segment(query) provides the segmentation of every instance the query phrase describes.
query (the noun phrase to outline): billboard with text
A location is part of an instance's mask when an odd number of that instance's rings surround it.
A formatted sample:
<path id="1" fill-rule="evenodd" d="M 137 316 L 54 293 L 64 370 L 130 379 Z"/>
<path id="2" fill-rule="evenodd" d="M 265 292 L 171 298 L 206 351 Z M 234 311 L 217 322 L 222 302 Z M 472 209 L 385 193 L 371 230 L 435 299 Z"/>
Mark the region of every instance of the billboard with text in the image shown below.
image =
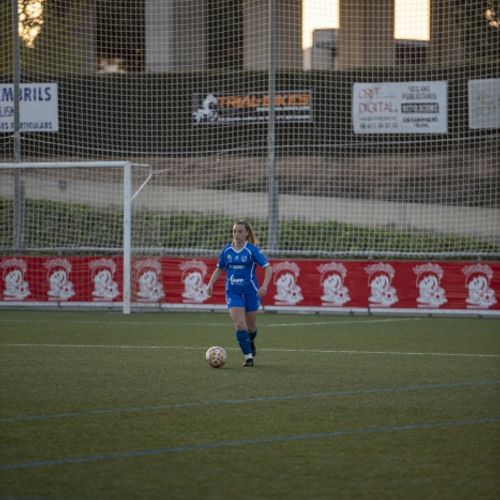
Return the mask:
<path id="1" fill-rule="evenodd" d="M 353 128 L 355 134 L 447 134 L 448 128 L 447 81 L 422 81 L 420 82 L 402 82 L 354 83 L 353 88 L 352 110 Z"/>
<path id="2" fill-rule="evenodd" d="M 59 130 L 58 111 L 58 83 L 27 83 L 25 84 L 20 84 L 20 104 L 19 108 L 20 116 L 20 130 L 23 132 L 56 132 Z M 14 86 L 11 84 L 0 84 L 0 132 L 12 132 L 14 129 Z"/>

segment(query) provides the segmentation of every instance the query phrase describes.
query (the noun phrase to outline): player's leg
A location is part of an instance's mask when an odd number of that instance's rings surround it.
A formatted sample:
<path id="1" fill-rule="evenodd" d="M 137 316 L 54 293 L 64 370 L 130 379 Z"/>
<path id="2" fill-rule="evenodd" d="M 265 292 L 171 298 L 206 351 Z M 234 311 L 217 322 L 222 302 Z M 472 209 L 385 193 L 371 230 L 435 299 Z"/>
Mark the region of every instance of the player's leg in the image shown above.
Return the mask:
<path id="1" fill-rule="evenodd" d="M 247 329 L 245 307 L 243 306 L 235 305 L 236 301 L 233 296 L 231 302 L 235 306 L 228 309 L 235 328 L 236 336 L 237 341 L 244 356 L 245 360 L 244 366 L 253 366 L 253 360 L 250 341 Z"/>
<path id="2" fill-rule="evenodd" d="M 255 338 L 257 335 L 257 328 L 256 324 L 257 320 L 257 313 L 260 306 L 260 298 L 256 292 L 254 293 L 249 293 L 245 294 L 246 314 L 246 320 L 247 328 L 249 336 L 252 356 L 256 356 Z"/>
<path id="3" fill-rule="evenodd" d="M 255 339 L 257 335 L 257 311 L 246 311 L 246 320 L 247 328 L 250 340 L 250 344 L 253 357 L 256 355 Z"/>

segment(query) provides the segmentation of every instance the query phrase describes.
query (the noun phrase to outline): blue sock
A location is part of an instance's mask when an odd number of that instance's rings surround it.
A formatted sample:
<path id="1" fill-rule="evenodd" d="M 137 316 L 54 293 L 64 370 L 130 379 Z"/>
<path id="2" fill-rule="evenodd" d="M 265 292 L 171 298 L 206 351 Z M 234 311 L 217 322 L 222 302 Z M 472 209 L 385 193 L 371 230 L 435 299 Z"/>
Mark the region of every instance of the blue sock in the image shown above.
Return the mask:
<path id="1" fill-rule="evenodd" d="M 247 330 L 240 330 L 236 331 L 236 337 L 242 352 L 245 356 L 251 354 L 251 350 L 249 334 L 248 334 Z"/>
<path id="2" fill-rule="evenodd" d="M 257 334 L 257 330 L 256 328 L 254 332 L 250 332 L 250 330 L 248 333 L 251 341 L 252 341 L 256 338 Z"/>

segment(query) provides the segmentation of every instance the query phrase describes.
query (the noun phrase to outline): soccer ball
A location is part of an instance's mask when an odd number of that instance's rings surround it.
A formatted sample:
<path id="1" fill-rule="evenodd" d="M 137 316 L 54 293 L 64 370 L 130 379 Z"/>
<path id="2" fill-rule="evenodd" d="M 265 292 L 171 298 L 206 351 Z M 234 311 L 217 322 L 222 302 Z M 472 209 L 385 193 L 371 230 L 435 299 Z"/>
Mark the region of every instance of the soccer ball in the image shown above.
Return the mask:
<path id="1" fill-rule="evenodd" d="M 227 354 L 224 348 L 219 346 L 211 346 L 206 352 L 205 356 L 207 361 L 211 367 L 215 368 L 219 368 L 225 364 L 227 358 Z"/>

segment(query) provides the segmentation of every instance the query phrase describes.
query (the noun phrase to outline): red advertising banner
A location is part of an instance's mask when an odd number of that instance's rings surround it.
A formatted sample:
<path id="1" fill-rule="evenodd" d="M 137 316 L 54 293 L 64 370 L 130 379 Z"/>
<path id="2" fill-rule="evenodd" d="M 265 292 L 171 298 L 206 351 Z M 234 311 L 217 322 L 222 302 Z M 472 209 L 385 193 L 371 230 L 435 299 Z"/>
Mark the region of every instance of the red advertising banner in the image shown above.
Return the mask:
<path id="1" fill-rule="evenodd" d="M 315 260 L 294 260 L 272 259 L 273 275 L 269 290 L 263 302 L 265 308 L 272 310 L 363 311 L 373 310 L 438 311 L 500 311 L 500 262 L 381 261 Z M 0 305 L 40 303 L 103 305 L 118 305 L 123 299 L 123 266 L 121 257 L 0 257 Z M 132 267 L 132 303 L 164 307 L 175 306 L 202 308 L 225 307 L 223 276 L 217 281 L 212 298 L 206 294 L 206 285 L 216 264 L 216 259 L 156 258 L 133 258 Z M 259 269 L 261 279 L 264 272 Z"/>

